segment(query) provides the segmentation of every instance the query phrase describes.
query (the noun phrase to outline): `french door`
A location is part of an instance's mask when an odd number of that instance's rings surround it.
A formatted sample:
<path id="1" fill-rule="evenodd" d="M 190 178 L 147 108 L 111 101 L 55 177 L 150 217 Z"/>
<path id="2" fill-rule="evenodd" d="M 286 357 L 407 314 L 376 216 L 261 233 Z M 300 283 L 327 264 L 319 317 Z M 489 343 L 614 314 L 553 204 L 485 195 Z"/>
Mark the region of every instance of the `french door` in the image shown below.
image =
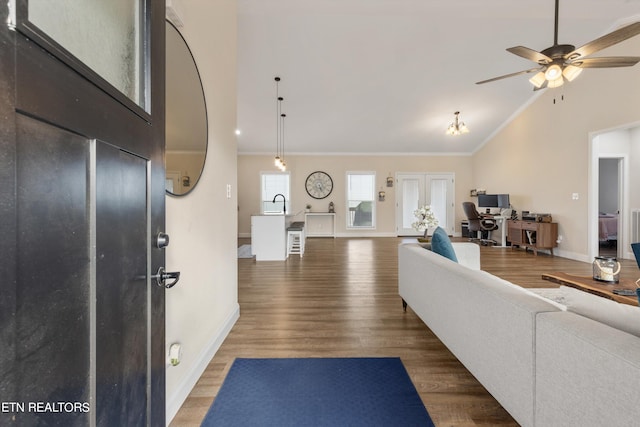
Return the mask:
<path id="1" fill-rule="evenodd" d="M 425 205 L 430 205 L 441 227 L 452 235 L 454 231 L 454 173 L 397 173 L 396 210 L 397 234 L 401 236 L 409 236 L 420 235 L 424 233 L 413 228 L 412 225 L 417 219 L 414 214 L 417 209 Z"/>

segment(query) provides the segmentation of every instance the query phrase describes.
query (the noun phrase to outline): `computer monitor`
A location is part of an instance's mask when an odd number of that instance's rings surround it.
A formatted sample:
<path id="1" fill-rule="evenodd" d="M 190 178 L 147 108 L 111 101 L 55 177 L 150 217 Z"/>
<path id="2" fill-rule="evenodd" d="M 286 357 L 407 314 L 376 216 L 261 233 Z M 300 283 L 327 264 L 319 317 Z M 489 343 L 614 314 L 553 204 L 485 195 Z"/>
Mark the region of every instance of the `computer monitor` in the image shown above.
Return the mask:
<path id="1" fill-rule="evenodd" d="M 478 207 L 481 208 L 495 208 L 499 207 L 498 202 L 498 195 L 494 194 L 479 194 L 478 197 Z"/>
<path id="2" fill-rule="evenodd" d="M 506 209 L 510 208 L 510 205 L 509 194 L 498 194 L 497 197 L 497 201 L 498 207 L 502 209 Z"/>

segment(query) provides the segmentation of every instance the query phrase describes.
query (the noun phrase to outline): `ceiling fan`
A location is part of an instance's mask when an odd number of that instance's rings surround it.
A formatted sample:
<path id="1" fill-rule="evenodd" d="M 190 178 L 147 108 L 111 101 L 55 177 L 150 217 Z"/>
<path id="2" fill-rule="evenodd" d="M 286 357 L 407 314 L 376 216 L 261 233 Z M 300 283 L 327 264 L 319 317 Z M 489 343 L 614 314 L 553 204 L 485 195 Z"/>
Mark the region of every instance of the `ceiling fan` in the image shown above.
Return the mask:
<path id="1" fill-rule="evenodd" d="M 505 50 L 514 54 L 537 63 L 538 67 L 513 73 L 477 82 L 476 84 L 482 84 L 527 73 L 536 73 L 530 80 L 536 90 L 561 86 L 566 81 L 572 81 L 581 73 L 583 68 L 603 68 L 632 66 L 640 61 L 640 57 L 625 57 L 627 56 L 584 58 L 587 56 L 628 39 L 640 33 L 640 22 L 636 22 L 616 30 L 592 41 L 576 49 L 574 45 L 564 44 L 558 44 L 558 20 L 559 0 L 555 0 L 555 16 L 554 45 L 539 52 L 523 46 L 512 47 Z"/>

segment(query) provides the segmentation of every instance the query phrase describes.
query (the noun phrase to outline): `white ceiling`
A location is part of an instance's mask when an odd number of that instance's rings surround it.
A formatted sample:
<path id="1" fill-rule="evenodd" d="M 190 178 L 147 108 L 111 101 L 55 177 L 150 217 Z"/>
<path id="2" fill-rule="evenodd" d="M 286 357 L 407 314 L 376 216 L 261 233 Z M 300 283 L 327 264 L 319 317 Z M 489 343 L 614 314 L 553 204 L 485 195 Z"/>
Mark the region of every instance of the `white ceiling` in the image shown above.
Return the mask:
<path id="1" fill-rule="evenodd" d="M 553 44 L 554 0 L 238 0 L 238 129 L 238 152 L 243 153 L 276 153 L 276 90 L 274 76 L 281 77 L 280 94 L 284 99 L 286 153 L 469 153 L 474 151 L 534 96 L 528 74 L 477 86 L 477 81 L 531 68 L 536 64 L 506 52 L 505 48 L 520 45 L 541 51 Z M 620 26 L 640 20 L 640 0 L 561 0 L 560 5 L 559 43 L 580 46 Z M 471 132 L 457 137 L 447 136 L 443 133 L 458 109 Z M 625 56 L 639 56 L 640 52 L 624 52 Z M 586 69 L 584 73 L 604 72 L 598 69 Z M 607 56 L 606 49 L 593 56 Z"/>

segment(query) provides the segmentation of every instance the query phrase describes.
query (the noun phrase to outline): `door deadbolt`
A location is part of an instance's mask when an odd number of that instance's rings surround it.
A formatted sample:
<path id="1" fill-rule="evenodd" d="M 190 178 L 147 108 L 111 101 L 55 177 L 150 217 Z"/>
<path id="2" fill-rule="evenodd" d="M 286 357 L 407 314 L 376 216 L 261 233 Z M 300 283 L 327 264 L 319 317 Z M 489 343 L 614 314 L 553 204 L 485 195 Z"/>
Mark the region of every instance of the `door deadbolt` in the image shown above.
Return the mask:
<path id="1" fill-rule="evenodd" d="M 155 279 L 158 286 L 163 287 L 168 289 L 173 287 L 178 283 L 180 276 L 180 272 L 166 272 L 164 267 L 159 267 L 157 274 L 151 276 L 151 279 Z"/>
<path id="2" fill-rule="evenodd" d="M 161 232 L 157 234 L 156 244 L 157 248 L 162 249 L 166 248 L 169 244 L 170 239 L 168 234 Z"/>

